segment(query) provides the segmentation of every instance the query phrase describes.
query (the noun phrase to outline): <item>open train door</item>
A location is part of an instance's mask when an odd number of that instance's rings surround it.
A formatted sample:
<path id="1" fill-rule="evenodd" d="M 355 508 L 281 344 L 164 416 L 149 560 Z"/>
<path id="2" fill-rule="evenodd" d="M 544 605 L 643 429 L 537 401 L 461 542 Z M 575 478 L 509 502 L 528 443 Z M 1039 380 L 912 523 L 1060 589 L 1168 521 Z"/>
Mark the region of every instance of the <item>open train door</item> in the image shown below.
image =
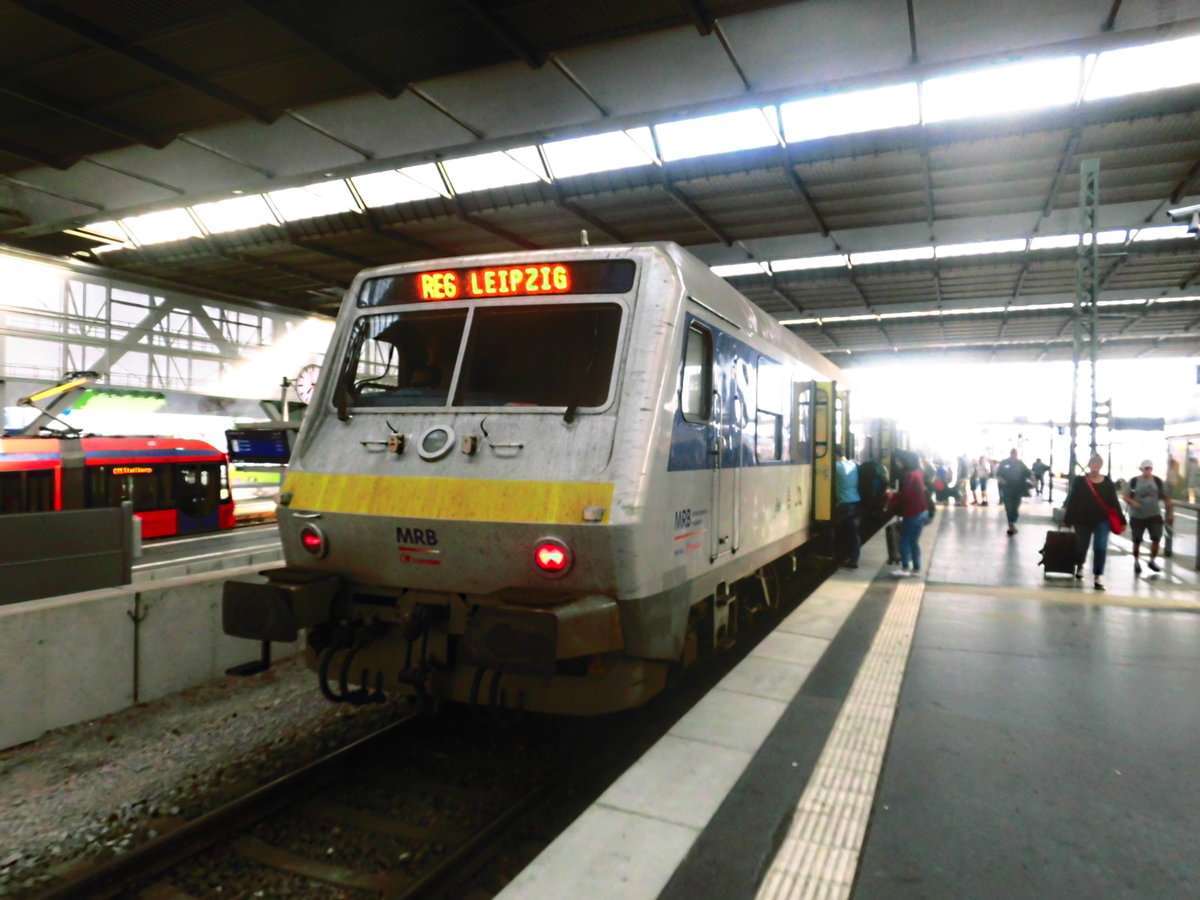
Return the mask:
<path id="1" fill-rule="evenodd" d="M 814 382 L 812 391 L 813 403 L 813 521 L 829 528 L 832 521 L 835 502 L 834 489 L 834 470 L 836 463 L 834 446 L 838 433 L 838 408 L 836 382 Z"/>

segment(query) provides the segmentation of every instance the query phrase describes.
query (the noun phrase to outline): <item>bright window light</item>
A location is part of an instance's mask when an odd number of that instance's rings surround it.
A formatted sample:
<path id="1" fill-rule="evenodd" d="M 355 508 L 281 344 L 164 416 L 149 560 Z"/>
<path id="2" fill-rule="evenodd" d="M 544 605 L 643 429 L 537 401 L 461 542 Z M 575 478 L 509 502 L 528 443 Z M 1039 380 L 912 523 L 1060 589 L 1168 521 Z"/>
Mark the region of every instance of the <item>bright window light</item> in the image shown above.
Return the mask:
<path id="1" fill-rule="evenodd" d="M 209 233 L 221 233 L 270 224 L 277 224 L 276 218 L 262 195 L 255 195 L 228 199 L 194 206 L 193 211 Z"/>
<path id="2" fill-rule="evenodd" d="M 439 192 L 431 189 L 399 171 L 390 170 L 356 177 L 350 179 L 365 205 L 369 207 L 380 207 L 399 203 L 441 196 Z"/>
<path id="3" fill-rule="evenodd" d="M 1037 236 L 1032 238 L 1030 244 L 1030 250 L 1056 249 L 1073 247 L 1077 247 L 1080 242 L 1080 236 L 1077 234 L 1068 234 L 1064 235 L 1057 235 Z"/>
<path id="4" fill-rule="evenodd" d="M 933 246 L 923 247 L 855 253 L 850 254 L 850 264 L 854 266 L 903 261 L 930 259 L 934 257 L 935 252 Z"/>
<path id="5" fill-rule="evenodd" d="M 789 142 L 797 142 L 837 135 L 916 125 L 921 121 L 917 88 L 915 82 L 885 87 L 812 98 L 783 104 L 780 108 L 785 139 Z"/>
<path id="6" fill-rule="evenodd" d="M 828 268 L 838 268 L 845 267 L 848 261 L 846 255 L 829 255 L 827 256 L 797 258 L 771 261 L 770 265 L 773 272 L 795 271 Z"/>
<path id="7" fill-rule="evenodd" d="M 927 80 L 922 86 L 922 110 L 925 123 L 1005 114 L 1015 112 L 1069 105 L 1075 102 L 1079 93 L 1080 59 L 1077 55 L 999 66 Z"/>
<path id="8" fill-rule="evenodd" d="M 200 229 L 185 209 L 179 208 L 123 219 L 122 224 L 138 244 L 147 245 L 203 236 Z"/>
<path id="9" fill-rule="evenodd" d="M 535 175 L 539 180 L 548 181 L 549 178 L 537 146 L 526 146 L 504 151 L 515 161 Z"/>
<path id="10" fill-rule="evenodd" d="M 110 220 L 106 221 L 91 223 L 83 226 L 79 229 L 81 232 L 88 233 L 117 242 L 127 242 L 127 236 L 116 221 Z"/>
<path id="11" fill-rule="evenodd" d="M 1088 101 L 1177 87 L 1200 82 L 1200 69 L 1195 62 L 1200 56 L 1200 36 L 1185 38 L 1101 53 L 1084 94 L 1084 100 Z"/>
<path id="12" fill-rule="evenodd" d="M 359 212 L 358 207 L 346 183 L 340 180 L 312 184 L 302 187 L 271 192 L 267 195 L 284 221 L 290 221 L 350 211 Z"/>
<path id="13" fill-rule="evenodd" d="M 747 263 L 713 266 L 710 268 L 714 273 L 721 277 L 733 277 L 751 275 L 760 275 L 766 272 L 763 264 L 758 262 L 748 262 Z"/>
<path id="14" fill-rule="evenodd" d="M 741 150 L 777 145 L 779 140 L 767 117 L 774 117 L 774 107 L 750 109 L 710 116 L 672 122 L 655 126 L 663 161 L 670 161 Z"/>
<path id="15" fill-rule="evenodd" d="M 655 161 L 653 155 L 648 153 L 625 130 L 547 143 L 543 146 L 553 178 L 562 178 L 651 164 Z M 648 133 L 649 129 L 639 129 Z"/>
<path id="16" fill-rule="evenodd" d="M 1026 241 L 1022 239 L 1006 239 L 1002 240 L 943 245 L 936 247 L 936 255 L 938 259 L 964 256 L 1002 253 L 1023 252 L 1026 247 Z"/>
<path id="17" fill-rule="evenodd" d="M 1140 229 L 1133 238 L 1134 242 L 1147 241 L 1181 239 L 1190 237 L 1188 225 L 1168 225 L 1163 226 L 1148 227 Z"/>
<path id="18" fill-rule="evenodd" d="M 488 153 L 445 161 L 443 165 L 455 192 L 462 193 L 540 181 L 539 175 L 510 155 L 517 151 Z"/>
<path id="19" fill-rule="evenodd" d="M 1103 231 L 1097 233 L 1097 241 L 1099 245 L 1106 245 L 1121 244 L 1125 242 L 1127 238 L 1127 231 L 1123 229 Z M 1092 244 L 1092 237 L 1090 233 L 1082 235 L 1084 246 Z"/>
<path id="20" fill-rule="evenodd" d="M 450 196 L 438 166 L 432 163 L 418 165 L 402 168 L 398 171 L 402 174 L 412 179 L 424 187 L 436 193 L 446 197 Z"/>

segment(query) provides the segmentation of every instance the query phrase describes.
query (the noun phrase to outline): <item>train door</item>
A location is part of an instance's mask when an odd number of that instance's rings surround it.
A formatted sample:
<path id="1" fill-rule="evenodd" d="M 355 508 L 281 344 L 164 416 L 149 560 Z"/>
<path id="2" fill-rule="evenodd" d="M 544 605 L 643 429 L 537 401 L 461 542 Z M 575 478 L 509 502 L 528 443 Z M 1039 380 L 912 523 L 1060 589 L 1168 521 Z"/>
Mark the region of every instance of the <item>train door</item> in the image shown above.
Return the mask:
<path id="1" fill-rule="evenodd" d="M 219 528 L 220 465 L 216 464 L 189 463 L 176 465 L 175 484 L 175 494 L 178 512 L 177 529 L 180 534 L 202 531 L 213 531 Z"/>
<path id="2" fill-rule="evenodd" d="M 836 385 L 832 382 L 816 382 L 813 386 L 813 518 L 816 523 L 831 523 L 835 501 L 834 490 L 834 469 L 835 463 L 834 448 L 837 432 L 837 412 Z"/>
<path id="3" fill-rule="evenodd" d="M 747 422 L 746 405 L 745 361 L 739 359 L 736 345 L 729 336 L 718 332 L 714 356 L 714 404 L 713 415 L 714 437 L 712 480 L 713 515 L 712 519 L 710 560 L 716 560 L 719 556 L 738 550 L 739 513 L 738 504 L 743 457 L 743 433 Z"/>

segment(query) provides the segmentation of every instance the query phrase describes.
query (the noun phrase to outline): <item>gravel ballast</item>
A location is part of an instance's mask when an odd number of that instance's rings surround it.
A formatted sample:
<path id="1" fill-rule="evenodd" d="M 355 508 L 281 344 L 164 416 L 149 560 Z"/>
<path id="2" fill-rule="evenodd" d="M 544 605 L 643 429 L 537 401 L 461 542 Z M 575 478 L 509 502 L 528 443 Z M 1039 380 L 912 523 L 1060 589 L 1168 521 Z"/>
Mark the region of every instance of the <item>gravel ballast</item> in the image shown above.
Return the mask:
<path id="1" fill-rule="evenodd" d="M 337 748 L 379 729 L 408 710 L 406 705 L 388 704 L 359 707 L 330 704 L 318 694 L 315 676 L 295 659 L 278 664 L 266 673 L 246 678 L 229 677 L 89 722 L 54 730 L 33 741 L 0 753 L 0 898 L 20 898 L 39 893 L 56 875 L 127 850 L 154 837 L 177 821 L 192 819 Z"/>

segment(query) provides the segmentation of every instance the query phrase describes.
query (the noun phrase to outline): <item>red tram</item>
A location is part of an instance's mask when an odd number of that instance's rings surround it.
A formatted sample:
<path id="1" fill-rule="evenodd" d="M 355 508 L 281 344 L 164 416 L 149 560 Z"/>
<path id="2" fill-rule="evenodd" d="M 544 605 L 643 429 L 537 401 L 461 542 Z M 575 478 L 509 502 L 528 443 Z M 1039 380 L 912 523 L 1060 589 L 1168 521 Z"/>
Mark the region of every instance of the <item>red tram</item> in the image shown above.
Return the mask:
<path id="1" fill-rule="evenodd" d="M 0 439 L 0 514 L 118 506 L 128 499 L 142 524 L 142 536 L 148 538 L 232 528 L 235 522 L 226 455 L 205 441 L 162 437 L 33 437 Z"/>

